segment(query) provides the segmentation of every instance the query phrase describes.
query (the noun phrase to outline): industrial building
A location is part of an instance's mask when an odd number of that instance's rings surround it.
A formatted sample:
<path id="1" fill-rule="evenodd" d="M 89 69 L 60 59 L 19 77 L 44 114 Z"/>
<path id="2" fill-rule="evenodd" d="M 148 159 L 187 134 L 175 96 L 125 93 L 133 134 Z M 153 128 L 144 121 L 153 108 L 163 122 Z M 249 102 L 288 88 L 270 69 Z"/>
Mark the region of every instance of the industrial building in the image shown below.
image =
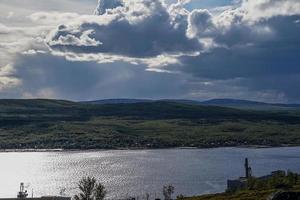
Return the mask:
<path id="1" fill-rule="evenodd" d="M 227 191 L 235 191 L 239 190 L 244 189 L 247 187 L 247 181 L 252 175 L 252 170 L 249 164 L 248 157 L 247 159 L 246 157 L 244 166 L 245 170 L 245 176 L 235 180 L 227 180 Z"/>

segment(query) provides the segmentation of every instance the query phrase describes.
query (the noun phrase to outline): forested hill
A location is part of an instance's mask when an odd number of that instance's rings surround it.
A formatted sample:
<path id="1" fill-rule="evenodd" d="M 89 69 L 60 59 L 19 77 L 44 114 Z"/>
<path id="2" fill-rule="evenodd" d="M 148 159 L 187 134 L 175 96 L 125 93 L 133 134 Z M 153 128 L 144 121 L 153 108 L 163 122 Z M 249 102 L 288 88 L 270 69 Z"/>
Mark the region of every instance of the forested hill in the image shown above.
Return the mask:
<path id="1" fill-rule="evenodd" d="M 300 122 L 300 114 L 296 111 L 268 111 L 242 110 L 225 107 L 196 105 L 171 101 L 157 101 L 126 103 L 100 104 L 74 102 L 62 100 L 37 99 L 23 100 L 6 99 L 0 101 L 0 148 L 78 148 L 82 149 L 99 148 L 147 148 L 189 146 L 203 147 L 247 145 L 272 145 L 289 144 L 296 145 L 300 144 L 298 133 Z"/>

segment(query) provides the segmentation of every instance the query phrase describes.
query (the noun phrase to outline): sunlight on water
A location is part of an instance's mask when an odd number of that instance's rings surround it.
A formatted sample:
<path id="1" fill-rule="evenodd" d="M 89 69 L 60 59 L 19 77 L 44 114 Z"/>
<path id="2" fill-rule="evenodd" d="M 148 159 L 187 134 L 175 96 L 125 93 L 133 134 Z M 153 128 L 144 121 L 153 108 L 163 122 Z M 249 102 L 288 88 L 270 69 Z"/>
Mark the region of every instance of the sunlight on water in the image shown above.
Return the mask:
<path id="1" fill-rule="evenodd" d="M 293 148 L 252 149 L 226 148 L 182 150 L 177 149 L 165 150 L 111 151 L 83 152 L 58 152 L 14 153 L 0 153 L 0 197 L 15 197 L 19 187 L 19 182 L 24 182 L 30 197 L 33 189 L 34 196 L 49 195 L 59 195 L 62 189 L 66 188 L 65 195 L 74 195 L 76 192 L 76 183 L 84 176 L 93 176 L 102 181 L 109 191 L 109 198 L 124 197 L 128 195 L 141 195 L 147 192 L 160 197 L 162 185 L 171 184 L 175 186 L 177 194 L 192 195 L 203 193 L 222 192 L 226 186 L 226 180 L 229 178 L 235 178 L 243 175 L 243 159 L 248 156 L 255 175 L 263 175 L 278 169 L 290 169 L 294 171 L 300 172 L 300 148 L 297 147 Z"/>

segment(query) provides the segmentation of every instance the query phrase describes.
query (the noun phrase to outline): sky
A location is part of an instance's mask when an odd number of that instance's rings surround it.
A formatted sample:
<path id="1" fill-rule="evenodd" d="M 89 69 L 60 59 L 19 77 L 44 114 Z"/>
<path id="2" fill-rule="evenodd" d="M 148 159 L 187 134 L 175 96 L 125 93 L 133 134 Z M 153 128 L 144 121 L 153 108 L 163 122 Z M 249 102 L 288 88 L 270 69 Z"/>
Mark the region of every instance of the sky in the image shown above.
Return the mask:
<path id="1" fill-rule="evenodd" d="M 0 98 L 52 98 L 79 101 L 114 98 L 180 99 L 203 100 L 217 98 L 233 98 L 269 102 L 292 103 L 300 103 L 300 0 L 98 0 L 0 0 Z"/>

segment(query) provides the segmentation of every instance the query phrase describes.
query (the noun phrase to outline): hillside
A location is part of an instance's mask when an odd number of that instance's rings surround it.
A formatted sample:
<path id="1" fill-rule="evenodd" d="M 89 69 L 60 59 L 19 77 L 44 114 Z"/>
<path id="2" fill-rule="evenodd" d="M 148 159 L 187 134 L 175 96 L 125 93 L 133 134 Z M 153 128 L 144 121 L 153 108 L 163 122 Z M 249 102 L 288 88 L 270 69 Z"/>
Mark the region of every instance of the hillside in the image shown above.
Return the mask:
<path id="1" fill-rule="evenodd" d="M 127 104 L 138 103 L 157 102 L 161 101 L 177 103 L 191 105 L 213 106 L 217 106 L 233 108 L 241 109 L 262 110 L 278 110 L 276 111 L 282 110 L 286 111 L 291 110 L 300 110 L 300 104 L 287 104 L 273 103 L 269 103 L 254 101 L 245 100 L 237 99 L 213 99 L 205 101 L 188 100 L 184 99 L 164 99 L 160 100 L 140 99 L 103 99 L 105 100 L 87 101 L 81 103 L 92 104 Z"/>
<path id="2" fill-rule="evenodd" d="M 211 99 L 213 100 L 204 101 L 199 104 L 204 105 L 220 106 L 236 108 L 245 109 L 264 110 L 289 110 L 300 109 L 300 105 L 298 104 L 285 104 L 273 103 L 269 103 L 253 101 L 236 99 Z"/>
<path id="3" fill-rule="evenodd" d="M 154 100 L 142 99 L 127 99 L 123 98 L 125 99 L 106 99 L 100 100 L 88 101 L 84 101 L 80 103 L 93 104 L 101 104 L 99 105 L 104 104 L 125 104 L 138 103 L 151 102 Z"/>
<path id="4" fill-rule="evenodd" d="M 228 193 L 215 194 L 209 195 L 204 195 L 196 197 L 193 197 L 183 198 L 180 200 L 267 200 L 274 194 L 279 190 L 273 189 L 269 189 L 271 190 L 251 190 L 243 191 L 236 193 L 232 194 Z M 295 192 L 299 192 L 300 190 L 299 190 L 299 186 L 297 186 L 298 188 L 292 189 L 291 191 Z M 281 200 L 285 200 L 287 199 L 283 199 Z"/>
<path id="5" fill-rule="evenodd" d="M 159 101 L 112 104 L 96 104 L 82 103 L 60 100 L 35 99 L 29 100 L 21 100 L 8 99 L 0 101 L 0 148 L 54 148 L 77 149 L 112 148 L 161 148 L 186 146 L 205 147 L 250 145 L 268 145 L 272 146 L 289 145 L 300 145 L 300 114 L 295 111 L 266 111 L 242 110 L 225 107 L 196 105 L 167 101 Z"/>
<path id="6" fill-rule="evenodd" d="M 260 177 L 250 177 L 247 181 L 245 188 L 241 188 L 235 191 L 227 191 L 223 193 L 206 195 L 191 197 L 183 197 L 177 199 L 186 200 L 264 200 L 268 199 L 281 200 L 296 200 L 300 198 L 300 178 L 299 174 L 288 171 L 287 173 L 280 171 L 280 173 L 272 173 L 271 175 Z"/>

